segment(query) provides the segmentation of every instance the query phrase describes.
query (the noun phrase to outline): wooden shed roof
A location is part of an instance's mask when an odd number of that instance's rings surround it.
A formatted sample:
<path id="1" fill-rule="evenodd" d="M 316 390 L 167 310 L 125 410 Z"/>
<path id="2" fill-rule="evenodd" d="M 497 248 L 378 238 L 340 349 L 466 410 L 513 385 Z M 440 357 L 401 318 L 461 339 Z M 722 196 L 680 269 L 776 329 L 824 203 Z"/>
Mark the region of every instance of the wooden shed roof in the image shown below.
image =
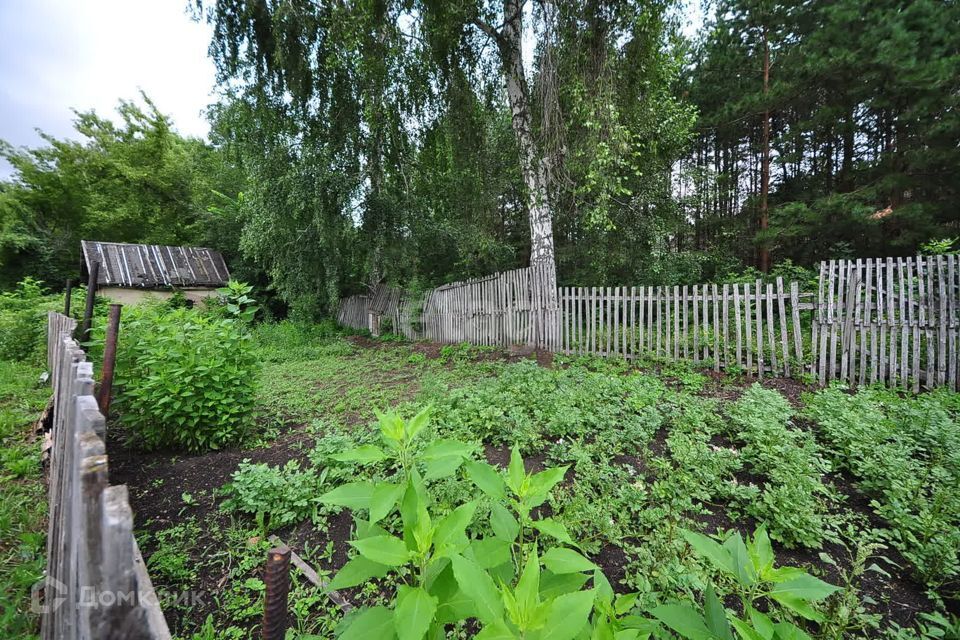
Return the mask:
<path id="1" fill-rule="evenodd" d="M 208 248 L 102 242 L 81 240 L 87 274 L 95 261 L 101 263 L 97 282 L 101 286 L 110 286 L 151 289 L 162 289 L 176 287 L 198 287 L 209 288 L 225 286 L 231 277 L 221 253 Z"/>

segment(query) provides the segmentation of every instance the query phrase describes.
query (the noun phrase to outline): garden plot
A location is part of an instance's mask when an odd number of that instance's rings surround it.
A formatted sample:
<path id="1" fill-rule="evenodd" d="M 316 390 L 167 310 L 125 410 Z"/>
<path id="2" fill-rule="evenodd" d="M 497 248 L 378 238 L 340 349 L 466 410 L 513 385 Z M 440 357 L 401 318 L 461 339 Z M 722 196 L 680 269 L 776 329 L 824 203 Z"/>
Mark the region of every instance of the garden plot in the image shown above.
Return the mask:
<path id="1" fill-rule="evenodd" d="M 338 607 L 297 573 L 291 605 L 296 637 L 326 637 L 403 616 L 389 613 L 397 598 L 420 598 L 437 626 L 450 619 L 447 632 L 463 638 L 510 616 L 500 584 L 515 585 L 536 564 L 542 615 L 561 608 L 551 598 L 563 597 L 571 612 L 586 589 L 598 599 L 607 587 L 619 594 L 603 624 L 624 637 L 694 633 L 677 621 L 709 619 L 710 604 L 717 596 L 751 632 L 765 619 L 803 629 L 815 638 L 910 634 L 917 623 L 935 629 L 956 604 L 958 532 L 957 396 L 945 392 L 905 399 L 890 391 L 804 393 L 793 381 L 728 379 L 678 366 L 633 368 L 614 360 L 556 358 L 551 364 L 487 349 L 337 338 L 311 339 L 285 324 L 261 328 L 257 338 L 264 363 L 258 399 L 258 440 L 244 448 L 190 456 L 126 450 L 120 429 L 114 429 L 111 456 L 117 481 L 128 483 L 151 574 L 162 589 L 200 591 L 202 603 L 166 606 L 171 625 L 184 637 L 247 637 L 261 617 L 262 564 L 270 535 L 277 535 L 335 585 L 361 611 L 345 619 Z M 422 575 L 423 568 L 393 548 L 411 522 L 404 506 L 417 503 L 435 526 L 460 514 L 464 527 L 450 534 L 451 552 L 431 540 L 418 559 L 454 556 L 438 577 Z M 800 567 L 815 587 L 805 594 L 776 593 L 790 569 L 738 573 L 716 549 L 734 549 L 765 557 L 768 536 L 776 567 Z M 490 593 L 469 593 L 461 613 L 432 590 L 454 572 L 449 588 L 478 566 L 496 590 L 491 610 L 475 609 Z M 423 490 L 413 497 L 405 488 L 412 476 Z M 404 443 L 397 454 L 390 433 Z M 484 556 L 503 560 L 484 567 Z M 471 622 L 452 623 L 462 612 Z M 538 540 L 536 562 L 529 541 Z"/>

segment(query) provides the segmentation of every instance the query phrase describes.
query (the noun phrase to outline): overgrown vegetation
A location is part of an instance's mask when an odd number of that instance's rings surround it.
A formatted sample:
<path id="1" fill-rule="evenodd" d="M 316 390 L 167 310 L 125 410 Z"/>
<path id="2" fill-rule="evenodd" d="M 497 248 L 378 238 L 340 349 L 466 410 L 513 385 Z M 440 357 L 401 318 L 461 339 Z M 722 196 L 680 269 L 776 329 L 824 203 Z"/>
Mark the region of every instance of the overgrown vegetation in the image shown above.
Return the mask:
<path id="1" fill-rule="evenodd" d="M 123 320 L 124 339 L 120 343 L 117 368 L 117 383 L 121 390 L 117 397 L 117 408 L 132 436 L 147 448 L 170 447 L 193 452 L 219 448 L 238 442 L 248 435 L 253 424 L 258 364 L 247 325 L 240 319 L 220 318 L 216 315 L 188 308 L 170 309 L 166 303 L 132 308 Z"/>

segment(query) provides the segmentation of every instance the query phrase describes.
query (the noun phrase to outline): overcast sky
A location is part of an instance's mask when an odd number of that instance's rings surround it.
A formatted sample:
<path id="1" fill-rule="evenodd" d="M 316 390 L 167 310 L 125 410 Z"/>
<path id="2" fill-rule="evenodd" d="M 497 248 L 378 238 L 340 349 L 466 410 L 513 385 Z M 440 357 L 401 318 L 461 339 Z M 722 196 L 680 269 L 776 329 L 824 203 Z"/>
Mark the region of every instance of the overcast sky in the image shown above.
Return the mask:
<path id="1" fill-rule="evenodd" d="M 0 137 L 15 145 L 37 146 L 36 128 L 60 138 L 72 136 L 72 108 L 83 110 L 93 109 L 102 115 L 113 115 L 119 99 L 137 98 L 142 88 L 163 113 L 171 115 L 178 130 L 185 135 L 205 136 L 208 128 L 202 112 L 211 101 L 215 70 L 206 53 L 210 37 L 208 25 L 190 20 L 186 0 L 0 0 Z M 0 178 L 9 175 L 9 165 L 0 159 Z"/>
<path id="2" fill-rule="evenodd" d="M 214 68 L 206 54 L 211 32 L 207 24 L 194 22 L 186 12 L 187 0 L 0 0 L 0 138 L 18 146 L 36 146 L 41 142 L 35 130 L 40 129 L 58 138 L 73 137 L 73 110 L 96 110 L 101 116 L 113 116 L 119 99 L 136 99 L 142 88 L 165 114 L 172 116 L 176 128 L 184 135 L 206 136 L 208 128 L 202 112 L 213 100 Z M 701 19 L 698 0 L 685 0 L 687 18 L 691 18 L 683 30 L 691 36 Z M 0 179 L 9 176 L 10 166 L 0 159 Z"/>

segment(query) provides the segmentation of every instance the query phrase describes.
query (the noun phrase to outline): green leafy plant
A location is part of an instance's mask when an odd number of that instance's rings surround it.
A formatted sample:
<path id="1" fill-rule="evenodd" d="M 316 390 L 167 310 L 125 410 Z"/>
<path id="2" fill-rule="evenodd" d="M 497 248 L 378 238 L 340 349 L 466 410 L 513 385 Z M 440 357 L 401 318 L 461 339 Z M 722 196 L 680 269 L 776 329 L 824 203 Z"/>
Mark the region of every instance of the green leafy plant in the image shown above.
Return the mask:
<path id="1" fill-rule="evenodd" d="M 768 606 L 773 605 L 792 616 L 818 622 L 824 619 L 814 605 L 840 589 L 796 567 L 776 567 L 774 553 L 765 528 L 761 526 L 746 542 L 737 532 L 721 543 L 701 534 L 684 529 L 683 536 L 698 555 L 719 572 L 724 584 L 739 598 L 743 613 L 741 618 L 727 611 L 711 586 L 707 589 L 702 615 L 692 604 L 678 603 L 661 605 L 650 611 L 654 617 L 680 635 L 693 640 L 732 639 L 731 627 L 745 640 L 766 640 L 809 637 L 804 631 L 789 620 L 776 621 Z M 763 613 L 758 606 L 761 601 L 768 613 Z"/>
<path id="2" fill-rule="evenodd" d="M 230 279 L 226 287 L 217 289 L 224 302 L 224 308 L 228 317 L 247 323 L 251 323 L 260 308 L 255 299 L 250 295 L 253 291 L 253 286 Z"/>
<path id="3" fill-rule="evenodd" d="M 767 479 L 758 497 L 744 500 L 746 512 L 766 523 L 772 536 L 790 546 L 801 545 L 818 548 L 825 534 L 826 499 L 829 495 L 828 487 L 822 483 L 822 477 L 830 468 L 811 435 L 791 427 L 792 410 L 788 402 L 778 393 L 754 383 L 727 411 L 732 429 L 731 435 L 744 443 L 742 456 L 755 472 Z"/>
<path id="4" fill-rule="evenodd" d="M 368 519 L 356 517 L 356 538 L 350 542 L 358 553 L 334 576 L 329 588 L 347 588 L 390 574 L 401 580 L 391 605 L 364 608 L 346 617 L 337 635 L 342 640 L 397 637 L 409 640 L 439 637 L 447 624 L 474 619 L 483 627 L 477 638 L 549 638 L 571 640 L 589 623 L 598 589 L 580 590 L 592 576 L 596 584 L 607 584 L 597 566 L 572 548 L 551 547 L 541 555 L 539 541 L 525 540 L 524 527 L 530 527 L 573 544 L 562 525 L 553 521 L 532 519 L 530 511 L 544 502 L 552 487 L 563 478 L 566 468 L 551 469 L 535 474 L 526 473 L 519 452 L 515 448 L 505 477 L 491 465 L 466 459 L 471 447 L 462 443 L 438 440 L 427 446 L 420 457 L 414 442 L 428 426 L 430 407 L 406 422 L 396 414 L 378 414 L 383 448 L 369 444 L 338 455 L 338 460 L 370 463 L 390 460 L 401 482 L 348 483 L 322 496 L 323 502 L 367 513 Z M 465 464 L 467 476 L 492 502 L 490 521 L 493 537 L 471 538 L 468 533 L 480 500 L 465 502 L 442 517 L 434 513 L 425 477 L 419 472 L 422 461 L 429 477 L 447 476 Z M 608 586 L 601 620 L 607 629 L 623 625 L 612 592 Z M 396 536 L 377 523 L 388 518 L 396 507 L 399 511 L 401 532 Z"/>
<path id="5" fill-rule="evenodd" d="M 133 436 L 148 448 L 172 447 L 194 452 L 218 448 L 241 441 L 253 424 L 258 364 L 255 359 L 249 336 L 240 323 L 208 316 L 191 309 L 164 310 L 154 305 L 133 310 L 126 320 L 118 356 L 117 382 L 120 389 L 116 403 L 122 422 L 130 428 Z"/>
<path id="6" fill-rule="evenodd" d="M 862 389 L 853 395 L 838 387 L 831 387 L 808 397 L 805 415 L 815 421 L 831 447 L 835 464 L 859 478 L 859 488 L 871 497 L 870 507 L 890 524 L 889 540 L 916 567 L 917 575 L 929 585 L 937 586 L 960 573 L 960 529 L 956 526 L 960 519 L 960 431 L 957 427 L 957 394 L 942 390 L 914 397 L 902 397 L 894 391 L 882 389 Z"/>
<path id="7" fill-rule="evenodd" d="M 232 481 L 223 487 L 223 493 L 229 497 L 222 504 L 223 508 L 254 515 L 262 534 L 266 535 L 268 531 L 310 518 L 316 521 L 320 504 L 317 491 L 325 482 L 326 468 L 318 474 L 314 469 L 301 470 L 298 461 L 290 460 L 283 466 L 270 466 L 264 463 L 254 464 L 244 459 L 233 474 Z"/>

